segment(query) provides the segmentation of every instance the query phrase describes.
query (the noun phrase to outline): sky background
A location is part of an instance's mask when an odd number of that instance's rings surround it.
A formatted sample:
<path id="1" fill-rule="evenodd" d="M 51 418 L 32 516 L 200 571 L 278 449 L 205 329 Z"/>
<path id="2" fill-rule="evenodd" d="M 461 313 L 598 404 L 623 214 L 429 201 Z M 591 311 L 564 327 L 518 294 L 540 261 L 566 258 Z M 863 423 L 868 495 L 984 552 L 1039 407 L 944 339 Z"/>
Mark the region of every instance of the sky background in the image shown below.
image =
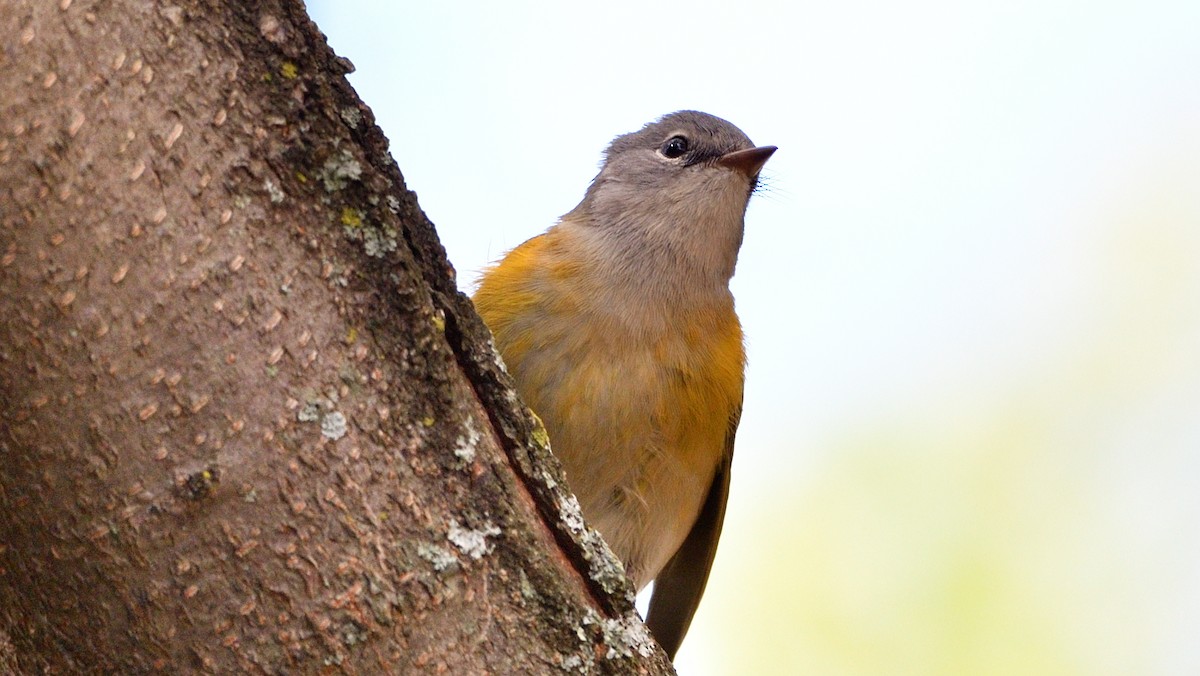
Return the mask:
<path id="1" fill-rule="evenodd" d="M 763 173 L 768 190 L 752 199 L 734 290 L 748 342 L 749 366 L 727 523 L 707 595 L 677 662 L 680 674 L 1147 675 L 1200 674 L 1200 1 L 798 2 L 413 3 L 311 0 L 308 9 L 335 49 L 358 67 L 349 78 L 391 141 L 393 155 L 437 230 L 467 292 L 487 263 L 550 226 L 580 200 L 608 141 L 670 111 L 692 107 L 729 119 L 759 144 L 780 146 Z"/>

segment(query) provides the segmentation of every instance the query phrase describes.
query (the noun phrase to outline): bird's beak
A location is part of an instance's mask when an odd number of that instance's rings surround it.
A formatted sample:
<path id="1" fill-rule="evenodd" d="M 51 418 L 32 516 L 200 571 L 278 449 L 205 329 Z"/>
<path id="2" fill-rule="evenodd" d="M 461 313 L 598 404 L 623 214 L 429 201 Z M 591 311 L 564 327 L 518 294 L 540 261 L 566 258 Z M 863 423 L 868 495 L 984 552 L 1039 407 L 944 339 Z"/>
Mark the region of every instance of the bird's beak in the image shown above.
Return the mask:
<path id="1" fill-rule="evenodd" d="M 774 146 L 763 146 L 754 148 L 732 152 L 723 155 L 717 160 L 717 164 L 736 170 L 751 178 L 755 178 L 765 163 L 778 148 Z"/>

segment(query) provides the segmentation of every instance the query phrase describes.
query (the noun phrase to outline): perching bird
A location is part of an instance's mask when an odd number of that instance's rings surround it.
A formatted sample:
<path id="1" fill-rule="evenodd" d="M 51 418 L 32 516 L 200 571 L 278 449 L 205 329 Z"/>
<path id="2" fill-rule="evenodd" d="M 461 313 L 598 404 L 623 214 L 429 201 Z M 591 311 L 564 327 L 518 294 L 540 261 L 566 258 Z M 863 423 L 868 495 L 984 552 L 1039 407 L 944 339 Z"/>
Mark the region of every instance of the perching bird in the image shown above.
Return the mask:
<path id="1" fill-rule="evenodd" d="M 545 233 L 523 243 L 484 273 L 474 300 L 523 399 L 541 419 L 588 522 L 601 532 L 638 590 L 655 580 L 647 626 L 673 660 L 704 590 L 720 534 L 728 492 L 734 436 L 741 412 L 745 358 L 742 333 L 729 286 L 743 236 L 744 214 L 762 166 L 777 148 L 755 147 L 744 133 L 725 120 L 700 112 L 681 110 L 613 140 L 582 202 Z"/>

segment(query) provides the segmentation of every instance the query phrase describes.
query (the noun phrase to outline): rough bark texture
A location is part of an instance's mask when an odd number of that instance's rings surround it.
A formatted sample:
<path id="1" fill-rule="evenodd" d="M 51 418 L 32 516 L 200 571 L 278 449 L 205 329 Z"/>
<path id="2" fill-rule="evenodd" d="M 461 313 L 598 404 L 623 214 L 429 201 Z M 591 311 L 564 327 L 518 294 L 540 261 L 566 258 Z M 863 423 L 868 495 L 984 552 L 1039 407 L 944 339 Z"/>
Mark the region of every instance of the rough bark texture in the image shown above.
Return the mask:
<path id="1" fill-rule="evenodd" d="M 230 672 L 663 673 L 671 669 L 633 613 L 629 588 L 598 537 L 584 528 L 536 422 L 520 405 L 429 224 L 387 153 L 386 141 L 343 77 L 347 65 L 331 53 L 298 2 L 7 0 L 0 8 L 0 566 L 0 666 L 50 673 Z"/>

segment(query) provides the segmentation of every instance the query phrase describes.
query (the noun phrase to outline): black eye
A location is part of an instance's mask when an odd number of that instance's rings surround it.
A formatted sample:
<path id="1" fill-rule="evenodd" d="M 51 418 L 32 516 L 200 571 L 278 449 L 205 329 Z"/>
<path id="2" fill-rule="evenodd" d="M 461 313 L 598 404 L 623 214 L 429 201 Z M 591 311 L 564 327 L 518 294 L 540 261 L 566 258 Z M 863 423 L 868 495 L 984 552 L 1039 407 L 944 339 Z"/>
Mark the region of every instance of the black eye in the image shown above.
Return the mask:
<path id="1" fill-rule="evenodd" d="M 660 151 L 664 157 L 673 159 L 681 156 L 687 152 L 689 148 L 688 140 L 682 136 L 673 136 L 665 142 Z"/>

